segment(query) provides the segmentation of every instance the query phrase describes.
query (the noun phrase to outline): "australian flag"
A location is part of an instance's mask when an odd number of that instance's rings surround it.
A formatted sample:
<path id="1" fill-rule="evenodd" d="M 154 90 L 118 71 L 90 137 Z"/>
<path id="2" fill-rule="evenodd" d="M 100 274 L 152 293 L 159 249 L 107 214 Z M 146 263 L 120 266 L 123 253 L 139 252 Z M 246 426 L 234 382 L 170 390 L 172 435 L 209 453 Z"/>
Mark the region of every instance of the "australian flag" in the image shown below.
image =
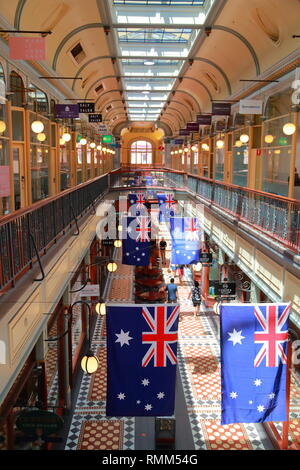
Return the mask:
<path id="1" fill-rule="evenodd" d="M 161 222 L 165 220 L 165 221 L 169 221 L 170 217 L 174 217 L 175 213 L 175 205 L 176 201 L 174 200 L 174 196 L 171 194 L 157 194 L 157 198 L 159 206 L 159 221 Z"/>
<path id="2" fill-rule="evenodd" d="M 135 216 L 144 215 L 147 210 L 145 205 L 146 201 L 146 198 L 144 193 L 132 193 L 128 195 L 129 206 L 130 208 L 130 215 Z"/>
<path id="3" fill-rule="evenodd" d="M 139 216 L 139 217 L 123 217 L 122 234 L 122 263 L 127 265 L 148 266 L 150 262 L 151 221 L 150 217 Z"/>
<path id="4" fill-rule="evenodd" d="M 221 365 L 222 387 L 222 424 L 237 423 L 251 423 L 271 421 L 287 421 L 286 406 L 286 384 L 287 362 L 288 334 L 289 304 L 222 304 L 221 309 Z"/>
<path id="5" fill-rule="evenodd" d="M 179 265 L 199 263 L 200 258 L 200 228 L 199 230 L 197 219 L 189 217 L 174 217 L 170 219 L 170 223 L 172 242 L 172 251 L 171 264 Z"/>
<path id="6" fill-rule="evenodd" d="M 179 305 L 158 304 L 153 306 L 137 305 L 112 305 L 107 306 L 106 320 L 107 324 L 107 401 L 106 416 L 172 416 L 174 412 L 177 353 L 178 323 Z"/>

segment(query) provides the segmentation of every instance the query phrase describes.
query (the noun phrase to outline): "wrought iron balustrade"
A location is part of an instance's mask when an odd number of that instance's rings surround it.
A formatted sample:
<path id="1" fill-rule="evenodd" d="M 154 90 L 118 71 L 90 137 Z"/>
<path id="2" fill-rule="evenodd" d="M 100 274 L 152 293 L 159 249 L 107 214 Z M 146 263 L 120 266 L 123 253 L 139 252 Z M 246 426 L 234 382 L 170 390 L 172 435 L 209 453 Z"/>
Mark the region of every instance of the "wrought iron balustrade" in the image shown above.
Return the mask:
<path id="1" fill-rule="evenodd" d="M 31 208 L 17 211 L 0 219 L 0 290 L 13 286 L 15 282 L 22 274 L 26 270 L 31 267 L 36 257 L 36 254 L 31 239 L 30 234 L 33 238 L 39 254 L 44 254 L 49 246 L 57 240 L 60 235 L 74 227 L 75 220 L 91 209 L 95 203 L 103 196 L 108 187 L 108 175 L 106 174 L 90 182 L 65 191 L 58 195 L 34 204 Z"/>

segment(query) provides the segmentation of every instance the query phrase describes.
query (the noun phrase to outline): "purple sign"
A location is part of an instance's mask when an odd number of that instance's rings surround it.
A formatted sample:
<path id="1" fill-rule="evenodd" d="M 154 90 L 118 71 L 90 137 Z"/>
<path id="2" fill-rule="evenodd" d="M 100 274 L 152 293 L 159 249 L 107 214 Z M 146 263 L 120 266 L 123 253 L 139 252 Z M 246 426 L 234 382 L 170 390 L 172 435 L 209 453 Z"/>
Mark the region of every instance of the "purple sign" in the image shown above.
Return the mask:
<path id="1" fill-rule="evenodd" d="M 179 131 L 179 135 L 182 136 L 188 136 L 190 133 L 190 131 L 186 129 L 180 129 Z"/>
<path id="2" fill-rule="evenodd" d="M 213 115 L 230 116 L 231 114 L 231 103 L 225 102 L 213 102 L 212 105 L 212 113 Z"/>
<path id="3" fill-rule="evenodd" d="M 180 145 L 184 143 L 184 140 L 182 139 L 175 139 L 174 143 L 176 144 L 174 145 Z"/>
<path id="4" fill-rule="evenodd" d="M 192 132 L 199 132 L 199 123 L 195 122 L 188 122 L 186 126 L 187 130 L 191 131 Z"/>
<path id="5" fill-rule="evenodd" d="M 198 125 L 211 125 L 212 120 L 212 116 L 208 114 L 201 114 L 197 115 L 197 121 Z"/>
<path id="6" fill-rule="evenodd" d="M 77 104 L 57 104 L 56 107 L 56 118 L 60 119 L 77 118 L 79 117 L 79 109 Z"/>

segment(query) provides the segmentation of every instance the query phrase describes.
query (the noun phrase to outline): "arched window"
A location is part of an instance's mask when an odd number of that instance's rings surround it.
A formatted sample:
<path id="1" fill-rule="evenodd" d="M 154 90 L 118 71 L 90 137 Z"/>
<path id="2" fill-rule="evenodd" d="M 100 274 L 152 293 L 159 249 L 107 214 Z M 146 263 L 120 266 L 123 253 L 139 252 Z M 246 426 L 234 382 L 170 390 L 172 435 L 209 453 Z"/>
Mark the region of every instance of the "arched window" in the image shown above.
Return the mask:
<path id="1" fill-rule="evenodd" d="M 12 106 L 20 107 L 24 107 L 26 103 L 25 97 L 25 93 L 24 84 L 22 79 L 21 76 L 16 73 L 16 72 L 12 71 L 10 75 L 10 91 L 14 93 L 11 100 Z"/>
<path id="2" fill-rule="evenodd" d="M 30 91 L 28 93 L 28 104 L 30 109 L 38 113 L 48 113 L 48 102 L 47 95 L 41 90 L 31 83 L 29 86 Z"/>
<path id="3" fill-rule="evenodd" d="M 131 164 L 152 164 L 152 145 L 150 142 L 146 141 L 139 140 L 132 143 L 130 151 L 131 151 L 131 156 L 130 158 Z"/>

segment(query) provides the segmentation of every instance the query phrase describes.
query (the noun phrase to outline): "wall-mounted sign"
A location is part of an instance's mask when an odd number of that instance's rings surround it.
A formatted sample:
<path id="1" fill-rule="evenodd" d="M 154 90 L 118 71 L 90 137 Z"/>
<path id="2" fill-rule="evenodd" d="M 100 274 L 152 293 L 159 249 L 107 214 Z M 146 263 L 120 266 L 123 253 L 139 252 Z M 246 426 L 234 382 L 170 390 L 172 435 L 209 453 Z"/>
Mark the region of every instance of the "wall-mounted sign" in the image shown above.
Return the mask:
<path id="1" fill-rule="evenodd" d="M 21 431 L 31 436 L 36 436 L 38 430 L 44 435 L 48 435 L 56 433 L 62 429 L 64 423 L 62 418 L 56 414 L 48 411 L 38 410 L 33 410 L 29 411 L 24 411 L 19 414 L 16 420 L 16 427 Z"/>
<path id="2" fill-rule="evenodd" d="M 198 132 L 199 130 L 199 123 L 197 122 L 188 122 L 186 126 L 186 129 L 192 132 Z"/>
<path id="3" fill-rule="evenodd" d="M 89 114 L 88 118 L 89 122 L 93 123 L 97 123 L 102 122 L 102 114 Z"/>
<path id="4" fill-rule="evenodd" d="M 91 102 L 78 102 L 79 113 L 94 113 L 95 111 L 95 103 Z"/>
<path id="5" fill-rule="evenodd" d="M 95 284 L 96 285 L 88 285 L 84 287 L 80 292 L 79 290 L 80 297 L 96 297 L 100 295 L 99 285 Z"/>
<path id="6" fill-rule="evenodd" d="M 23 37 L 9 37 L 9 55 L 10 59 L 17 60 L 33 60 L 35 61 L 46 60 L 45 38 Z"/>
<path id="7" fill-rule="evenodd" d="M 212 115 L 230 116 L 231 114 L 231 103 L 225 102 L 213 102 L 212 105 Z"/>
<path id="8" fill-rule="evenodd" d="M 102 138 L 102 142 L 105 143 L 109 144 L 112 143 L 113 138 L 112 135 L 103 135 Z"/>
<path id="9" fill-rule="evenodd" d="M 197 123 L 200 125 L 211 125 L 212 120 L 212 116 L 208 114 L 198 114 L 197 117 Z"/>
<path id="10" fill-rule="evenodd" d="M 1 166 L 0 167 L 0 197 L 6 197 L 10 196 L 11 193 L 10 188 L 10 169 L 9 165 L 3 165 Z"/>
<path id="11" fill-rule="evenodd" d="M 240 102 L 240 106 L 239 113 L 242 114 L 262 114 L 263 110 L 263 101 L 261 100 L 241 100 Z"/>
<path id="12" fill-rule="evenodd" d="M 59 119 L 71 119 L 79 117 L 79 109 L 77 104 L 56 104 L 56 117 Z"/>

